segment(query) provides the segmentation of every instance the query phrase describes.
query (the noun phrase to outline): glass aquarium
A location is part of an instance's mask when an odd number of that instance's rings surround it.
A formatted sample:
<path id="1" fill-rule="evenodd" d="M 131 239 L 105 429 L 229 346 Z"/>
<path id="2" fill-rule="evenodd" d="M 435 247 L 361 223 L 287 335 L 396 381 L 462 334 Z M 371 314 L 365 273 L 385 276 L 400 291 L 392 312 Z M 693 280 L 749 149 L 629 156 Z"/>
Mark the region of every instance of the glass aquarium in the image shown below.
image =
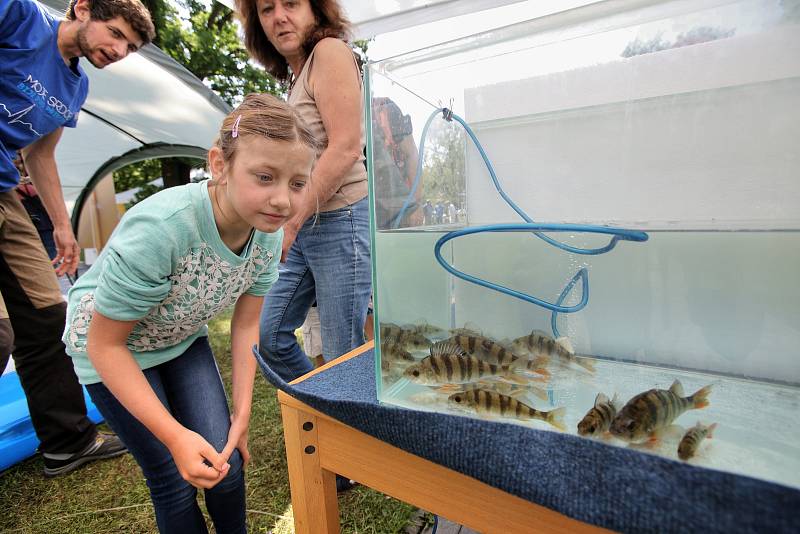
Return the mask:
<path id="1" fill-rule="evenodd" d="M 565 432 L 698 465 L 800 487 L 800 213 L 800 2 L 791 0 L 701 0 L 661 1 L 634 0 L 597 2 L 370 64 L 367 70 L 370 189 L 378 399 L 389 404 L 520 424 L 544 431 Z"/>

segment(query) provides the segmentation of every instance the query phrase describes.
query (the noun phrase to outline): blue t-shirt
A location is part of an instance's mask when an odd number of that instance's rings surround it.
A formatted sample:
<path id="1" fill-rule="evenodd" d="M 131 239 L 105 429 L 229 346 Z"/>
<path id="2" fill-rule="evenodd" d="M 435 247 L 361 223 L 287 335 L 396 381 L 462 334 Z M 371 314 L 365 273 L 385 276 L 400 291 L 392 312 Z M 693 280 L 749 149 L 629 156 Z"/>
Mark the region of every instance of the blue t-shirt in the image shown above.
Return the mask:
<path id="1" fill-rule="evenodd" d="M 31 0 L 0 0 L 0 120 L 0 192 L 10 191 L 19 183 L 19 175 L 13 164 L 15 152 L 33 143 L 42 137 L 63 126 L 75 127 L 78 113 L 86 98 L 88 91 L 88 78 L 75 57 L 71 66 L 66 65 L 57 46 L 57 34 L 60 21 L 51 16 L 43 7 Z"/>

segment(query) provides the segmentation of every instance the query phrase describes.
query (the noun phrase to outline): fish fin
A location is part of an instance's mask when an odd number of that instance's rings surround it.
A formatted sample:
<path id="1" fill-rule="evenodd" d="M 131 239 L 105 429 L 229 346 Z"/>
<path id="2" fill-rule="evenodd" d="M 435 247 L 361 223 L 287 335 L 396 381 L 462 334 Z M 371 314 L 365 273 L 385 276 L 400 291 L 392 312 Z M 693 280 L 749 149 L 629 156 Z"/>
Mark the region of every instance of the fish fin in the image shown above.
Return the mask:
<path id="1" fill-rule="evenodd" d="M 517 370 L 524 373 L 533 373 L 544 376 L 549 378 L 551 375 L 550 371 L 543 367 L 528 368 L 527 366 L 529 362 L 529 360 L 521 358 L 517 358 L 517 359 L 508 364 L 509 368 Z"/>
<path id="2" fill-rule="evenodd" d="M 640 444 L 641 447 L 645 449 L 652 450 L 657 448 L 660 444 L 660 438 L 651 436 L 648 440 Z"/>
<path id="3" fill-rule="evenodd" d="M 531 335 L 537 335 L 548 338 L 552 338 L 552 336 L 546 332 L 542 330 L 538 329 L 534 329 L 531 331 Z M 525 336 L 524 336 L 522 337 L 527 337 Z"/>
<path id="4" fill-rule="evenodd" d="M 622 407 L 621 402 L 619 396 L 617 392 L 615 392 L 611 400 L 611 404 L 615 409 L 618 413 L 620 411 Z"/>
<path id="5" fill-rule="evenodd" d="M 665 434 L 666 428 L 660 428 L 662 429 L 657 429 L 652 432 L 644 443 L 645 448 L 653 448 L 659 445 L 661 441 Z"/>
<path id="6" fill-rule="evenodd" d="M 690 398 L 693 405 L 693 408 L 698 409 L 703 408 L 709 405 L 709 402 L 707 398 L 711 391 L 712 386 L 709 385 L 702 388 L 693 394 Z M 676 383 L 680 386 L 680 384 L 676 379 Z M 673 391 L 674 394 L 678 392 Z"/>
<path id="7" fill-rule="evenodd" d="M 708 426 L 708 432 L 706 436 L 709 439 L 711 439 L 715 430 L 717 427 L 717 423 L 712 423 L 712 424 Z"/>
<path id="8" fill-rule="evenodd" d="M 455 384 L 444 384 L 433 388 L 434 391 L 442 393 L 454 393 L 462 390 L 459 385 Z"/>
<path id="9" fill-rule="evenodd" d="M 599 405 L 609 403 L 609 399 L 608 398 L 605 394 L 601 392 L 596 397 L 594 404 L 595 407 L 598 407 Z"/>
<path id="10" fill-rule="evenodd" d="M 683 387 L 679 379 L 676 379 L 672 384 L 669 389 L 671 392 L 678 396 L 682 398 L 685 396 Z"/>
<path id="11" fill-rule="evenodd" d="M 582 367 L 591 373 L 595 373 L 595 366 L 593 361 L 582 357 L 576 357 L 575 363 Z"/>
<path id="12" fill-rule="evenodd" d="M 518 375 L 513 372 L 513 369 L 509 369 L 509 371 L 503 376 L 508 380 L 517 384 L 523 385 L 527 385 L 531 379 L 524 378 L 523 376 Z"/>
<path id="13" fill-rule="evenodd" d="M 542 400 L 549 400 L 548 392 L 544 389 L 533 385 L 529 385 L 529 390 L 537 397 Z"/>
<path id="14" fill-rule="evenodd" d="M 551 374 L 547 369 L 542 367 L 538 367 L 531 370 L 535 373 L 543 376 L 544 377 L 548 378 L 552 375 Z"/>
<path id="15" fill-rule="evenodd" d="M 546 422 L 550 424 L 564 433 L 567 429 L 562 419 L 566 411 L 566 407 L 562 407 L 546 412 Z"/>
<path id="16" fill-rule="evenodd" d="M 575 350 L 571 342 L 568 337 L 562 336 L 555 340 L 555 342 L 571 354 L 575 355 Z"/>
<path id="17" fill-rule="evenodd" d="M 447 341 L 441 341 L 431 345 L 430 350 L 431 356 L 448 354 L 452 354 L 462 356 L 466 355 L 465 351 L 459 346 L 454 343 Z"/>

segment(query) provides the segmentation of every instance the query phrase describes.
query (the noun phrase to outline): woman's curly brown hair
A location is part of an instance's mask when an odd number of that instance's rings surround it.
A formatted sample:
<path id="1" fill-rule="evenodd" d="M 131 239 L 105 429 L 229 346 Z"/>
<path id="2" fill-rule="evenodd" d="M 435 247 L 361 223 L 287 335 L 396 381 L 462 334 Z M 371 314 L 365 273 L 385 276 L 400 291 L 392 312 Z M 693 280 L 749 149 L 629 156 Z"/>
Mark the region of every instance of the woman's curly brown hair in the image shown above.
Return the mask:
<path id="1" fill-rule="evenodd" d="M 286 60 L 269 41 L 261 25 L 258 10 L 258 0 L 235 0 L 237 9 L 244 31 L 244 43 L 248 51 L 253 58 L 264 66 L 269 73 L 282 83 L 288 82 L 289 76 L 289 66 Z M 315 18 L 316 24 L 303 43 L 304 55 L 308 57 L 316 44 L 321 40 L 328 37 L 336 38 L 346 42 L 351 38 L 350 24 L 337 0 L 308 0 Z"/>

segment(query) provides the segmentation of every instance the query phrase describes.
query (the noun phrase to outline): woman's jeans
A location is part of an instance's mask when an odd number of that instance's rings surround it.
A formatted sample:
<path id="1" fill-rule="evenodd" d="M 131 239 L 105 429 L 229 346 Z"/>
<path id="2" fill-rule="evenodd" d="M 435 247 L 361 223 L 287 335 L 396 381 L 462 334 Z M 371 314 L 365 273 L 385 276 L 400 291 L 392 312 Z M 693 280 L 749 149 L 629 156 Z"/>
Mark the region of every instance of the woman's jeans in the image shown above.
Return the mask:
<path id="1" fill-rule="evenodd" d="M 337 210 L 320 213 L 306 221 L 288 252 L 286 262 L 279 265 L 279 278 L 266 295 L 261 315 L 259 349 L 262 357 L 279 376 L 288 381 L 298 377 L 313 369 L 311 362 L 298 344 L 294 333 L 303 323 L 310 307 L 316 299 L 320 319 L 323 355 L 327 362 L 365 343 L 364 327 L 371 290 L 371 276 L 368 198 L 348 206 Z"/>
<path id="2" fill-rule="evenodd" d="M 197 490 L 182 478 L 167 447 L 121 405 L 111 392 L 101 383 L 87 385 L 92 400 L 111 427 L 122 440 L 142 469 L 149 487 L 159 530 L 162 534 L 183 533 L 207 533 L 205 522 L 196 500 Z M 171 414 L 184 426 L 202 436 L 218 451 L 222 451 L 226 443 L 230 426 L 230 416 L 221 377 L 206 337 L 200 337 L 178 358 L 142 371 L 158 397 Z M 245 509 L 245 487 L 242 460 L 238 450 L 234 450 L 229 460 L 230 468 L 228 474 L 214 487 L 205 491 L 205 502 L 217 532 L 221 534 L 246 532 Z"/>

